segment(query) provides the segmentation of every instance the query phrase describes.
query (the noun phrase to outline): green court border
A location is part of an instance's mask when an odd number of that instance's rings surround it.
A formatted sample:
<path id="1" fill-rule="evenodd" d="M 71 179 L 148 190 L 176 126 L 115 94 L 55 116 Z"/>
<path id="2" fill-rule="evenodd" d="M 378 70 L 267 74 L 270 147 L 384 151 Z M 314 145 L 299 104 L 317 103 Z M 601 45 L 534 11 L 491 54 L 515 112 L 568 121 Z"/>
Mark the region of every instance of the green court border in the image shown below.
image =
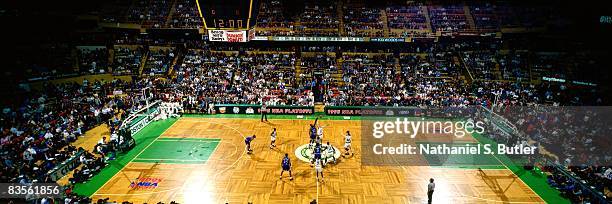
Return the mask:
<path id="1" fill-rule="evenodd" d="M 163 121 L 157 121 L 150 124 L 134 136 L 137 143 L 136 147 L 125 154 L 120 155 L 99 173 L 85 184 L 75 184 L 74 193 L 90 197 L 119 171 L 141 151 L 158 137 L 167 129 L 179 119 L 174 118 Z M 560 192 L 550 186 L 546 182 L 546 178 L 541 171 L 537 170 L 535 175 L 531 173 L 524 173 L 522 167 L 512 164 L 510 159 L 504 155 L 500 155 L 496 157 L 524 182 L 547 203 L 571 203 L 565 198 L 561 197 Z M 362 116 L 350 116 L 350 119 L 345 119 L 344 116 L 327 116 L 321 113 L 311 115 L 304 115 L 303 118 L 299 118 L 295 115 L 268 115 L 268 120 L 277 119 L 313 120 L 320 115 L 325 116 L 320 120 L 361 120 Z M 244 114 L 218 114 L 214 115 L 198 114 L 184 114 L 183 117 L 188 118 L 230 118 L 253 119 L 260 119 L 262 115 L 254 114 L 250 115 Z M 491 143 L 496 144 L 495 142 L 478 134 L 473 134 L 473 137 L 481 143 Z M 450 168 L 448 167 L 435 167 L 438 168 Z M 457 168 L 462 168 L 462 166 L 457 166 Z M 538 174 L 543 176 L 537 176 Z"/>
<path id="2" fill-rule="evenodd" d="M 91 196 L 124 167 L 146 147 L 161 135 L 166 130 L 175 123 L 179 119 L 173 118 L 165 120 L 152 122 L 136 134 L 133 136 L 136 141 L 136 146 L 131 150 L 126 153 L 120 154 L 104 168 L 100 172 L 85 183 L 75 185 L 73 191 L 77 194 L 89 197 Z"/>
<path id="3" fill-rule="evenodd" d="M 495 154 L 495 157 L 510 170 L 521 180 L 527 185 L 546 202 L 549 203 L 562 204 L 571 203 L 569 200 L 561 196 L 561 192 L 547 184 L 546 174 L 537 168 L 530 172 L 524 170 L 522 166 L 517 165 L 506 155 L 499 155 Z M 473 133 L 472 136 L 482 144 L 492 144 L 493 150 L 496 151 L 497 149 L 497 142 L 496 142 L 477 133 Z"/>

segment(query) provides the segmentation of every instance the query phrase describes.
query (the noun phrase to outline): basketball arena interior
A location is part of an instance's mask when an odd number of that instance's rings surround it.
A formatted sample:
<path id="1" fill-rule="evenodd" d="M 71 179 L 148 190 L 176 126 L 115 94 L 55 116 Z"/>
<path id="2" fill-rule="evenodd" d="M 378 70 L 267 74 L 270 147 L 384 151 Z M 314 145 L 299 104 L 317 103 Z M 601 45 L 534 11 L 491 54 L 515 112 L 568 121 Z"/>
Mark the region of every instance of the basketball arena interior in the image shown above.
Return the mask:
<path id="1" fill-rule="evenodd" d="M 127 0 L 67 1 L 7 1 L 0 3 L 0 19 L 4 49 L 0 58 L 0 203 L 57 204 L 107 203 L 136 204 L 217 204 L 309 203 L 313 204 L 394 203 L 590 203 L 612 203 L 612 115 L 610 87 L 612 32 L 612 9 L 604 2 L 591 1 L 445 0 Z"/>

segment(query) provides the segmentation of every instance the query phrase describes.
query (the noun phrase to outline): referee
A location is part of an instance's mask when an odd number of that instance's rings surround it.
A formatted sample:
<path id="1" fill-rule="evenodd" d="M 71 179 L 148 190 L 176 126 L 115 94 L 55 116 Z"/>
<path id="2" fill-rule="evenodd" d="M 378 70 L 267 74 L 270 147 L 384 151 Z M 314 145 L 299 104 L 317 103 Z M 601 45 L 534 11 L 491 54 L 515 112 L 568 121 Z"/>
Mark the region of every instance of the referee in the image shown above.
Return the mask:
<path id="1" fill-rule="evenodd" d="M 431 204 L 432 202 L 432 197 L 434 190 L 435 186 L 434 179 L 432 178 L 429 179 L 430 183 L 428 185 L 428 189 L 427 193 L 428 197 L 428 204 Z"/>
<path id="2" fill-rule="evenodd" d="M 264 117 L 266 122 L 268 121 L 267 116 L 267 106 L 265 102 L 263 102 L 260 110 L 261 114 L 261 122 L 265 121 L 264 120 Z"/>

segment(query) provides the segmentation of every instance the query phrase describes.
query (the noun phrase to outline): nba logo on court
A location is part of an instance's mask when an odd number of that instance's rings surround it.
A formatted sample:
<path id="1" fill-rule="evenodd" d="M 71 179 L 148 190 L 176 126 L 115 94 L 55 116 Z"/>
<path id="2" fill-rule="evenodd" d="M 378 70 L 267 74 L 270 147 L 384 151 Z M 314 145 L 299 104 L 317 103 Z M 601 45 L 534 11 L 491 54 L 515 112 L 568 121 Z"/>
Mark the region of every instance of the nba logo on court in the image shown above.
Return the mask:
<path id="1" fill-rule="evenodd" d="M 162 180 L 158 178 L 137 178 L 137 180 L 130 183 L 130 188 L 135 189 L 152 189 L 157 188 L 159 183 Z"/>

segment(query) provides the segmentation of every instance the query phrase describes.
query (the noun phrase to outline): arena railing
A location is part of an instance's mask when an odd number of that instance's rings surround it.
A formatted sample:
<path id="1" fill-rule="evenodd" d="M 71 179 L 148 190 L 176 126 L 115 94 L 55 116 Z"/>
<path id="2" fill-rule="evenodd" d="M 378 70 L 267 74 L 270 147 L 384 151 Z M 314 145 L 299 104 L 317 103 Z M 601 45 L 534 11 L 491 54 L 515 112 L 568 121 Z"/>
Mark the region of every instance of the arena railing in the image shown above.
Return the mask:
<path id="1" fill-rule="evenodd" d="M 507 119 L 504 117 L 494 112 L 493 110 L 483 106 L 479 106 L 483 111 L 485 115 L 489 117 L 486 117 L 503 131 L 507 134 L 515 134 L 521 136 L 520 132 L 516 126 Z"/>
<path id="2" fill-rule="evenodd" d="M 580 186 L 583 195 L 590 195 L 590 196 L 592 203 L 608 203 L 606 196 L 601 192 L 597 191 L 594 186 L 592 186 L 588 185 L 588 182 L 584 180 L 574 173 L 567 171 L 565 167 L 561 165 L 555 163 L 547 159 L 546 164 L 548 166 L 553 167 L 554 171 L 559 173 L 565 176 L 571 180 L 572 180 L 574 184 Z"/>
<path id="3" fill-rule="evenodd" d="M 123 142 L 119 144 L 119 148 L 121 152 L 125 152 L 135 146 L 135 141 L 133 138 L 133 136 L 149 124 L 160 114 L 159 105 L 161 104 L 161 100 L 157 100 L 134 112 L 128 115 L 125 120 L 124 119 L 119 127 L 119 135 L 123 138 Z"/>
<path id="4" fill-rule="evenodd" d="M 574 182 L 575 184 L 579 185 L 581 190 L 582 190 L 583 194 L 587 194 L 591 196 L 593 203 L 608 203 L 607 198 L 600 192 L 596 190 L 593 186 L 589 186 L 587 182 L 579 177 L 575 174 L 571 172 L 568 172 L 564 166 L 554 163 L 551 159 L 547 157 L 543 157 L 543 162 L 541 163 L 545 166 L 552 167 L 553 170 L 564 175 Z M 492 110 L 485 107 L 481 107 L 482 110 L 484 110 L 485 114 L 496 126 L 507 134 L 516 134 L 520 136 L 524 136 L 520 132 L 513 124 L 504 117 L 496 113 Z M 527 135 L 526 138 L 532 140 Z M 539 148 L 544 148 L 540 146 Z"/>

